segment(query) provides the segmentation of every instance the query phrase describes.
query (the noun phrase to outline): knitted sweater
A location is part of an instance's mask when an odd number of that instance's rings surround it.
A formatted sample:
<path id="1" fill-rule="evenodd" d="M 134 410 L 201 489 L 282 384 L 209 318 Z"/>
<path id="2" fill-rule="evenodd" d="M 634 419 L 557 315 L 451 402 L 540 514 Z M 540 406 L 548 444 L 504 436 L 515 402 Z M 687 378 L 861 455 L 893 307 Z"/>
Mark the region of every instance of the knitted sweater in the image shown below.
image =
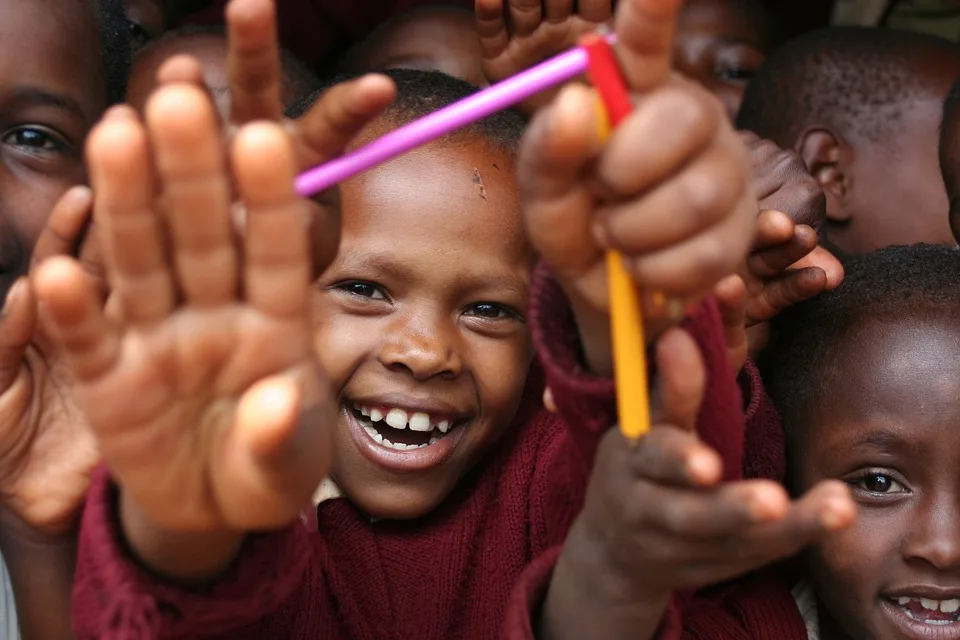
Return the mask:
<path id="1" fill-rule="evenodd" d="M 223 638 L 355 640 L 497 638 L 507 619 L 506 637 L 528 638 L 539 599 L 524 596 L 542 589 L 537 567 L 548 566 L 581 507 L 592 461 L 600 436 L 615 422 L 613 382 L 586 375 L 580 367 L 579 345 L 571 313 L 556 283 L 542 267 L 534 276 L 530 316 L 535 343 L 559 412 L 552 415 L 541 408 L 542 376 L 531 375 L 524 401 L 507 436 L 459 485 L 437 510 L 415 521 L 372 521 L 345 499 L 326 500 L 318 508 L 318 533 L 298 524 L 279 532 L 249 536 L 235 564 L 211 588 L 190 591 L 152 576 L 133 561 L 125 549 L 117 522 L 116 491 L 104 470 L 98 473 L 89 493 L 81 528 L 72 613 L 75 632 L 81 640 L 121 638 Z M 708 387 L 699 422 L 701 437 L 721 452 L 730 478 L 740 476 L 744 429 L 741 394 L 730 371 L 716 305 L 710 301 L 687 323 L 701 347 L 708 369 Z M 526 566 L 533 567 L 524 577 L 511 602 L 511 593 Z"/>

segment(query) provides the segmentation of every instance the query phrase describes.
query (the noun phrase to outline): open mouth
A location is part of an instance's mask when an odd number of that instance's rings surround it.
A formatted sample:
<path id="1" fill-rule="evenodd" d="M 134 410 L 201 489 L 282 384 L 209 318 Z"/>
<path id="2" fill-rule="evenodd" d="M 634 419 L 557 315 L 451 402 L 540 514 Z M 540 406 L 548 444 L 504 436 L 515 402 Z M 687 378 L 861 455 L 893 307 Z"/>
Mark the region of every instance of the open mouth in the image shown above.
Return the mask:
<path id="1" fill-rule="evenodd" d="M 415 450 L 428 447 L 447 437 L 453 431 L 462 427 L 468 421 L 464 419 L 459 420 L 449 416 L 434 415 L 423 412 L 413 412 L 394 407 L 354 405 L 348 405 L 348 409 L 356 419 L 366 434 L 375 442 L 384 447 L 399 451 Z"/>
<path id="2" fill-rule="evenodd" d="M 960 623 L 960 599 L 936 600 L 924 598 L 904 597 L 887 599 L 907 615 L 910 619 L 927 624 L 940 626 Z"/>

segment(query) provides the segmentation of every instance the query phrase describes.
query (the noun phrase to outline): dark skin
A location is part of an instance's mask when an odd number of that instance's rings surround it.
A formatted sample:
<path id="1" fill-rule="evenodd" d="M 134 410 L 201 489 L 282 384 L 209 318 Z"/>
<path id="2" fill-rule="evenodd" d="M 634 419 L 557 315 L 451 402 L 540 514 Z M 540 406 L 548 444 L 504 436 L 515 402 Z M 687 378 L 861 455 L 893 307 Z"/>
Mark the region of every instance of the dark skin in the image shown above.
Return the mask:
<path id="1" fill-rule="evenodd" d="M 99 32 L 90 3 L 47 0 L 11 0 L 0 7 L 0 42 L 6 55 L 0 56 L 0 292 L 4 297 L 16 279 L 27 271 L 35 245 L 40 241 L 43 254 L 73 250 L 89 204 L 88 194 L 79 193 L 68 205 L 65 224 L 53 225 L 66 243 L 50 251 L 51 243 L 39 239 L 56 202 L 70 187 L 85 182 L 82 153 L 84 139 L 106 105 L 107 83 L 103 76 Z M 23 637 L 68 637 L 68 616 L 51 615 L 50 611 L 67 612 L 74 551 L 73 527 L 76 507 L 84 492 L 93 440 L 65 430 L 69 413 L 60 411 L 51 391 L 58 377 L 35 342 L 32 302 L 22 286 L 16 300 L 7 305 L 0 330 L 0 517 L 0 548 L 8 564 L 17 601 L 19 620 Z M 40 405 L 50 407 L 50 422 L 41 417 Z"/>
<path id="2" fill-rule="evenodd" d="M 340 187 L 343 211 L 341 251 L 316 284 L 313 342 L 341 405 L 339 424 L 334 435 L 334 477 L 355 504 L 376 517 L 408 519 L 432 512 L 510 426 L 520 400 L 533 351 L 525 321 L 526 295 L 535 258 L 525 240 L 514 168 L 510 155 L 477 138 L 466 138 L 452 145 L 442 143 L 420 149 L 346 182 Z M 409 413 L 419 408 L 430 415 L 453 413 L 459 425 L 433 445 L 412 451 L 394 451 L 374 442 L 358 425 L 355 405 L 404 407 Z M 426 462 L 417 462 L 433 449 L 445 451 Z M 360 142 L 386 131 L 376 125 Z M 380 430 L 389 439 L 391 428 L 380 423 Z"/>
<path id="3" fill-rule="evenodd" d="M 812 173 L 822 185 L 827 201 L 825 233 L 829 246 L 842 254 L 863 254 L 886 246 L 918 243 L 955 244 L 945 213 L 949 206 L 940 176 L 938 148 L 943 101 L 960 70 L 960 57 L 939 57 L 916 61 L 916 73 L 924 79 L 924 88 L 908 95 L 896 109 L 898 116 L 889 134 L 875 141 L 854 130 L 830 126 L 812 126 L 798 139 L 796 148 Z"/>
<path id="4" fill-rule="evenodd" d="M 480 46 L 472 14 L 467 10 L 454 7 L 436 7 L 425 10 L 415 10 L 383 26 L 359 45 L 348 58 L 346 68 L 352 72 L 363 72 L 395 68 L 402 68 L 440 71 L 480 86 L 486 86 L 488 82 L 481 69 Z"/>
<path id="5" fill-rule="evenodd" d="M 958 190 L 960 186 L 960 138 L 956 135 L 958 131 L 958 112 L 954 110 L 953 118 L 948 121 L 944 121 L 942 127 L 944 134 L 940 141 L 940 151 L 941 161 L 940 168 L 942 177 L 947 189 L 950 228 L 956 242 L 960 242 L 960 194 Z"/>
<path id="6" fill-rule="evenodd" d="M 684 4 L 679 20 L 674 50 L 674 64 L 676 69 L 687 76 L 700 82 L 720 99 L 732 121 L 736 117 L 746 86 L 773 47 L 769 18 L 756 2 L 737 0 L 690 0 Z"/>
<path id="7" fill-rule="evenodd" d="M 825 640 L 871 637 L 878 640 L 934 637 L 945 640 L 960 637 L 960 623 L 934 626 L 910 620 L 902 608 L 888 599 L 900 596 L 941 600 L 960 599 L 960 532 L 955 525 L 960 514 L 960 429 L 959 379 L 955 370 L 960 351 L 960 329 L 951 310 L 939 317 L 921 318 L 907 316 L 866 319 L 833 354 L 834 374 L 826 381 L 808 427 L 790 444 L 795 486 L 800 491 L 823 479 L 836 478 L 849 483 L 860 514 L 854 526 L 825 540 L 807 554 L 807 570 L 821 602 L 820 611 Z"/>
<path id="8" fill-rule="evenodd" d="M 101 70 L 100 42 L 93 12 L 84 10 L 85 4 L 73 2 L 13 0 L 4 3 L 0 15 L 0 41 L 7 55 L 0 57 L 0 242 L 0 295 L 4 295 L 15 279 L 24 274 L 34 245 L 57 199 L 71 186 L 85 182 L 82 153 L 84 139 L 106 105 L 106 81 Z"/>

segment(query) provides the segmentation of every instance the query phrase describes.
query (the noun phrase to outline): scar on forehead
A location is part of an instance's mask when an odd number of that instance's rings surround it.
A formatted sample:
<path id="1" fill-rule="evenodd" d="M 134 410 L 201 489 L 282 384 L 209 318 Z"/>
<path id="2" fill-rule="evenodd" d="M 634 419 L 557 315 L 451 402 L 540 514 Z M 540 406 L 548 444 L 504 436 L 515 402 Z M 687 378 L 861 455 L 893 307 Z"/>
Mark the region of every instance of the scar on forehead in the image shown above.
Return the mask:
<path id="1" fill-rule="evenodd" d="M 473 170 L 473 182 L 478 185 L 479 189 L 479 194 L 482 199 L 487 200 L 485 186 L 482 179 L 479 169 L 475 168 Z"/>

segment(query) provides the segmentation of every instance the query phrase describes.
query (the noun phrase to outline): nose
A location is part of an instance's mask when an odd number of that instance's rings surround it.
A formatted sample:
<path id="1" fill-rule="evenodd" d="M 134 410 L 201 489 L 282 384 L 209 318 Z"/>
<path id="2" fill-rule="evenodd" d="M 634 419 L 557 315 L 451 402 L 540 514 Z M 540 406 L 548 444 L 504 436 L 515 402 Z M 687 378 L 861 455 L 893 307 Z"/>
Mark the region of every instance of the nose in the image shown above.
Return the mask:
<path id="1" fill-rule="evenodd" d="M 912 514 L 910 517 L 912 524 L 909 532 L 903 541 L 901 550 L 906 561 L 923 562 L 940 570 L 953 570 L 960 569 L 960 506 L 957 499 L 944 499 L 931 499 L 921 506 L 920 512 Z"/>
<path id="2" fill-rule="evenodd" d="M 442 317 L 441 313 L 430 311 L 409 311 L 396 314 L 394 322 L 388 327 L 381 346 L 379 357 L 381 364 L 392 371 L 407 373 L 417 380 L 422 381 L 437 377 L 444 379 L 453 379 L 462 372 L 462 360 L 457 345 L 456 328 L 452 319 Z"/>

